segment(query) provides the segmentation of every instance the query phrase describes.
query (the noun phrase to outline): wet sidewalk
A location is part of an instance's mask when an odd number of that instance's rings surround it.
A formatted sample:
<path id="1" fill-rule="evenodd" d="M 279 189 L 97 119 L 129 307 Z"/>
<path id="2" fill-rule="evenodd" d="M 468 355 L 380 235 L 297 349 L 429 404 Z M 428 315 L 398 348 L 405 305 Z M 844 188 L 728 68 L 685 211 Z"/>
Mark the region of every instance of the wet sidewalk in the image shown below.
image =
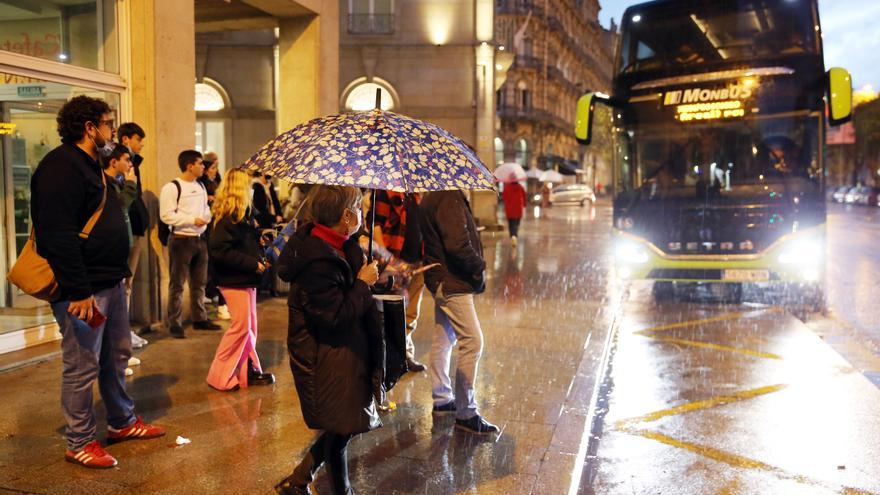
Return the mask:
<path id="1" fill-rule="evenodd" d="M 451 418 L 432 419 L 430 385 L 427 373 L 407 375 L 389 396 L 399 407 L 382 418 L 386 427 L 354 439 L 349 452 L 353 488 L 359 493 L 399 493 L 562 494 L 578 488 L 586 454 L 586 426 L 600 362 L 618 302 L 617 288 L 608 280 L 605 256 L 610 210 L 574 207 L 555 207 L 548 218 L 526 218 L 518 248 L 513 251 L 504 233 L 483 233 L 488 267 L 488 291 L 475 299 L 486 339 L 478 379 L 478 400 L 484 416 L 504 429 L 498 438 L 479 439 L 453 429 Z M 0 410 L 0 493 L 178 494 L 201 493 L 272 493 L 272 486 L 288 474 L 315 436 L 303 423 L 286 356 L 287 301 L 278 299 L 261 302 L 258 351 L 265 367 L 279 378 L 275 385 L 225 393 L 210 390 L 204 380 L 220 336 L 217 332 L 190 331 L 184 342 L 168 338 L 166 333 L 152 334 L 150 345 L 136 354 L 144 361 L 129 381 L 129 389 L 145 419 L 168 427 L 168 438 L 128 442 L 108 448 L 120 460 L 117 469 L 93 472 L 64 462 L 64 424 L 60 409 L 60 359 L 0 374 L 4 405 Z M 433 303 L 427 294 L 415 338 L 418 358 L 426 363 L 433 326 Z M 105 429 L 103 404 L 96 398 L 101 440 Z M 315 493 L 330 493 L 322 476 L 315 485 Z M 190 445 L 174 446 L 178 434 L 193 441 Z"/>

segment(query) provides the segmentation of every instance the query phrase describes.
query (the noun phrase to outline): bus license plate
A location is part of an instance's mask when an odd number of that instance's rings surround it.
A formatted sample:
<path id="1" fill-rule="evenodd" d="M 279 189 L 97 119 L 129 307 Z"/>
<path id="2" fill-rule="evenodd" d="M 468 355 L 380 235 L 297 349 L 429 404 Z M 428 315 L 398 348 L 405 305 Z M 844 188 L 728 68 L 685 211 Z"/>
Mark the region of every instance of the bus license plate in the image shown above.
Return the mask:
<path id="1" fill-rule="evenodd" d="M 728 269 L 723 271 L 722 276 L 722 280 L 730 281 L 753 282 L 769 281 L 769 270 L 753 269 Z"/>

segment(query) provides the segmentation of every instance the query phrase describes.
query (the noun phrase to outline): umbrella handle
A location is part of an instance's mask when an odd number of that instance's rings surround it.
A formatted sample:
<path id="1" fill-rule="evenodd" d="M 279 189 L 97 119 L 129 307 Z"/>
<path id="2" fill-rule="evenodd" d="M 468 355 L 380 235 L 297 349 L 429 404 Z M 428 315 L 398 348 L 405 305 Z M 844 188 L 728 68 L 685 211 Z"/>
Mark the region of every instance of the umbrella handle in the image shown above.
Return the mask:
<path id="1" fill-rule="evenodd" d="M 375 222 L 375 211 L 376 193 L 376 189 L 372 189 L 371 196 L 371 209 L 373 213 L 370 216 L 370 224 L 371 222 L 369 233 L 369 243 L 367 256 L 368 260 L 368 264 L 372 263 L 373 259 L 373 241 Z"/>

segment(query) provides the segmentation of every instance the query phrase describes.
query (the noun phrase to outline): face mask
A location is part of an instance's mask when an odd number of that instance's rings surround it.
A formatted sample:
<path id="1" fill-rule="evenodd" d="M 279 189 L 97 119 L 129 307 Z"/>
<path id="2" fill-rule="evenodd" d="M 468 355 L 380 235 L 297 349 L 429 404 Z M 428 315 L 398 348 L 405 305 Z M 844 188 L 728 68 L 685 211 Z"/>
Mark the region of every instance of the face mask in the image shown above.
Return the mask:
<path id="1" fill-rule="evenodd" d="M 105 141 L 105 145 L 103 147 L 99 147 L 94 139 L 90 135 L 89 138 L 92 141 L 101 157 L 106 158 L 110 156 L 116 145 L 112 141 L 108 140 Z"/>

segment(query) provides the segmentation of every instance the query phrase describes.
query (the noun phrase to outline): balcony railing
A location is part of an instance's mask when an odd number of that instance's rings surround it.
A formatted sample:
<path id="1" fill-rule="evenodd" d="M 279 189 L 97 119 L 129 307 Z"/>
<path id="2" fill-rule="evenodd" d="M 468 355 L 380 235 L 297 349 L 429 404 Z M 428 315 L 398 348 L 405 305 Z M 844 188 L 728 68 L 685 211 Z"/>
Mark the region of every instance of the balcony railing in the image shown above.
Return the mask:
<path id="1" fill-rule="evenodd" d="M 394 23 L 395 19 L 393 14 L 349 14 L 348 21 L 348 34 L 355 34 L 378 35 L 393 34 L 395 29 Z"/>

